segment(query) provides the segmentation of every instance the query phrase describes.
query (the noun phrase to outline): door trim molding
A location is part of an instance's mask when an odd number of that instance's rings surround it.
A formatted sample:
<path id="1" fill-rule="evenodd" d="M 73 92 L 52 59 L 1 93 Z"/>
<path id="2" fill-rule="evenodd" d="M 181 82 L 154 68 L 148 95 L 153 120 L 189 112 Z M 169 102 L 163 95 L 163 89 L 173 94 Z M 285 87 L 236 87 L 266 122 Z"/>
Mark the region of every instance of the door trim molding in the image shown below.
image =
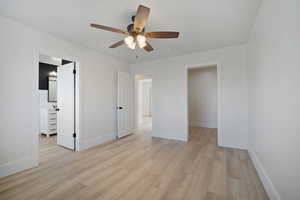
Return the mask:
<path id="1" fill-rule="evenodd" d="M 36 91 L 37 107 L 36 112 L 37 112 L 36 116 L 38 117 L 37 122 L 39 122 L 39 109 L 40 111 L 39 104 L 39 95 L 38 91 L 39 77 L 39 56 L 42 55 L 46 55 L 48 56 L 60 58 L 66 60 L 70 60 L 76 63 L 76 72 L 74 82 L 76 83 L 74 88 L 75 90 L 75 108 L 74 113 L 75 113 L 74 117 L 75 121 L 74 126 L 76 134 L 76 151 L 81 151 L 80 144 L 81 146 L 81 137 L 82 121 L 80 116 L 81 114 L 81 109 L 82 109 L 80 104 L 81 100 L 80 93 L 80 84 L 81 86 L 80 77 L 80 73 L 81 69 L 80 65 L 81 61 L 79 57 L 77 56 L 67 56 L 63 53 L 58 53 L 57 51 L 46 49 L 35 49 L 34 52 L 34 64 L 37 68 L 36 72 L 38 73 L 35 75 L 37 78 L 35 89 L 37 92 Z M 35 166 L 38 166 L 39 162 L 39 127 L 34 134 L 33 132 L 32 139 L 32 145 L 31 151 L 34 156 L 34 160 Z"/>

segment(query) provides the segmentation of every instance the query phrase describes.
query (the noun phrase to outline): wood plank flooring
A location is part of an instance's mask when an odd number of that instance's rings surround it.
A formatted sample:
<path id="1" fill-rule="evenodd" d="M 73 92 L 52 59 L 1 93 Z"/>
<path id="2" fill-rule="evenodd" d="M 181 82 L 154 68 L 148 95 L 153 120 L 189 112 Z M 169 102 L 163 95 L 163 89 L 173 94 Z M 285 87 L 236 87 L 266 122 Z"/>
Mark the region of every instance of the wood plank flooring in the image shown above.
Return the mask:
<path id="1" fill-rule="evenodd" d="M 105 200 L 224 200 L 264 200 L 268 199 L 247 152 L 239 150 L 216 147 L 216 129 L 191 128 L 189 142 L 185 143 L 177 141 L 154 138 L 145 133 L 129 136 L 117 141 L 103 145 L 81 152 L 73 152 L 55 145 L 50 145 L 45 141 L 45 145 L 41 150 L 40 166 L 0 179 L 0 200 Z"/>

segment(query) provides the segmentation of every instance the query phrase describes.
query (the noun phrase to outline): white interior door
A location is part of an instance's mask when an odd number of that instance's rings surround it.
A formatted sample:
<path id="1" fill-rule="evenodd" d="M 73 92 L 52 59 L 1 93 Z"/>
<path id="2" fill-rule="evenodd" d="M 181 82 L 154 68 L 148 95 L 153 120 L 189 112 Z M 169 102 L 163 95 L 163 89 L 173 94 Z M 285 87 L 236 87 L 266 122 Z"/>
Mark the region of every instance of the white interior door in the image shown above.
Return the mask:
<path id="1" fill-rule="evenodd" d="M 131 134 L 132 132 L 133 134 L 134 124 L 133 106 L 134 102 L 134 81 L 133 77 L 130 73 L 122 72 L 118 72 L 118 101 L 117 99 L 118 107 L 118 138 Z"/>
<path id="2" fill-rule="evenodd" d="M 57 103 L 59 111 L 57 113 L 57 144 L 67 148 L 74 149 L 74 140 L 73 136 L 74 130 L 74 76 L 73 72 L 74 68 L 74 63 L 71 63 L 58 67 L 57 74 Z"/>

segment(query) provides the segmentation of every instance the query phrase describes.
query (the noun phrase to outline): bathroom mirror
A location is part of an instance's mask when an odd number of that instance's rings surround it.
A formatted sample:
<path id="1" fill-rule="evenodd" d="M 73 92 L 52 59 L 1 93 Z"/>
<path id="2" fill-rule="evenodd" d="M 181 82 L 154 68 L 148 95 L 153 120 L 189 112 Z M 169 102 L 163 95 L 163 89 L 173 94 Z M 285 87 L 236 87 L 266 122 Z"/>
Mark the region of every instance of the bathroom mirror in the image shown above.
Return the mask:
<path id="1" fill-rule="evenodd" d="M 48 92 L 48 102 L 57 102 L 57 77 L 55 76 L 49 76 L 48 79 L 48 87 L 49 85 Z"/>

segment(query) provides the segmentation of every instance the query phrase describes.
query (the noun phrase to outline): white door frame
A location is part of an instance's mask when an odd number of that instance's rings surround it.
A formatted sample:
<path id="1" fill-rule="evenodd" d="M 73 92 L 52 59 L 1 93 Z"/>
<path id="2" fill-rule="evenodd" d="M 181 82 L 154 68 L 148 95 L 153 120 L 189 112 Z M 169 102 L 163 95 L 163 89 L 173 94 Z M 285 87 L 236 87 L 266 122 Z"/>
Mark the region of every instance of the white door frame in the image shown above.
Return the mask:
<path id="1" fill-rule="evenodd" d="M 75 95 L 75 100 L 76 104 L 75 107 L 76 111 L 75 113 L 76 121 L 76 125 L 75 129 L 76 133 L 76 151 L 80 151 L 81 138 L 81 134 L 82 122 L 80 115 L 81 111 L 80 100 L 80 84 L 81 86 L 80 77 L 80 60 L 78 57 L 74 56 L 66 56 L 62 54 L 56 53 L 58 51 L 54 51 L 42 49 L 36 49 L 34 55 L 33 64 L 37 67 L 37 71 L 36 69 L 37 74 L 35 74 L 36 79 L 36 83 L 34 89 L 36 92 L 36 94 L 35 98 L 37 103 L 35 104 L 37 105 L 36 110 L 37 122 L 41 121 L 40 120 L 40 116 L 39 99 L 39 66 L 39 56 L 41 55 L 45 55 L 49 56 L 77 62 L 76 63 L 76 76 L 75 83 L 76 81 L 75 89 L 76 97 Z M 34 166 L 38 166 L 39 164 L 39 134 L 40 136 L 39 129 L 32 133 L 32 145 L 33 143 L 31 150 L 33 159 L 32 162 Z"/>
<path id="2" fill-rule="evenodd" d="M 218 127 L 218 131 L 217 136 L 218 134 L 217 141 L 217 145 L 219 146 L 223 146 L 222 143 L 222 117 L 221 119 L 222 113 L 222 109 L 221 96 L 222 92 L 221 75 L 221 64 L 218 62 L 211 62 L 207 63 L 202 63 L 195 65 L 191 66 L 187 66 L 185 71 L 186 75 L 186 99 L 187 101 L 186 106 L 187 104 L 186 113 L 186 117 L 187 131 L 187 135 L 189 132 L 189 112 L 188 105 L 189 107 L 188 94 L 188 70 L 190 69 L 201 68 L 211 66 L 217 66 L 217 118 L 218 122 L 217 123 Z M 188 139 L 188 135 L 187 136 Z"/>

